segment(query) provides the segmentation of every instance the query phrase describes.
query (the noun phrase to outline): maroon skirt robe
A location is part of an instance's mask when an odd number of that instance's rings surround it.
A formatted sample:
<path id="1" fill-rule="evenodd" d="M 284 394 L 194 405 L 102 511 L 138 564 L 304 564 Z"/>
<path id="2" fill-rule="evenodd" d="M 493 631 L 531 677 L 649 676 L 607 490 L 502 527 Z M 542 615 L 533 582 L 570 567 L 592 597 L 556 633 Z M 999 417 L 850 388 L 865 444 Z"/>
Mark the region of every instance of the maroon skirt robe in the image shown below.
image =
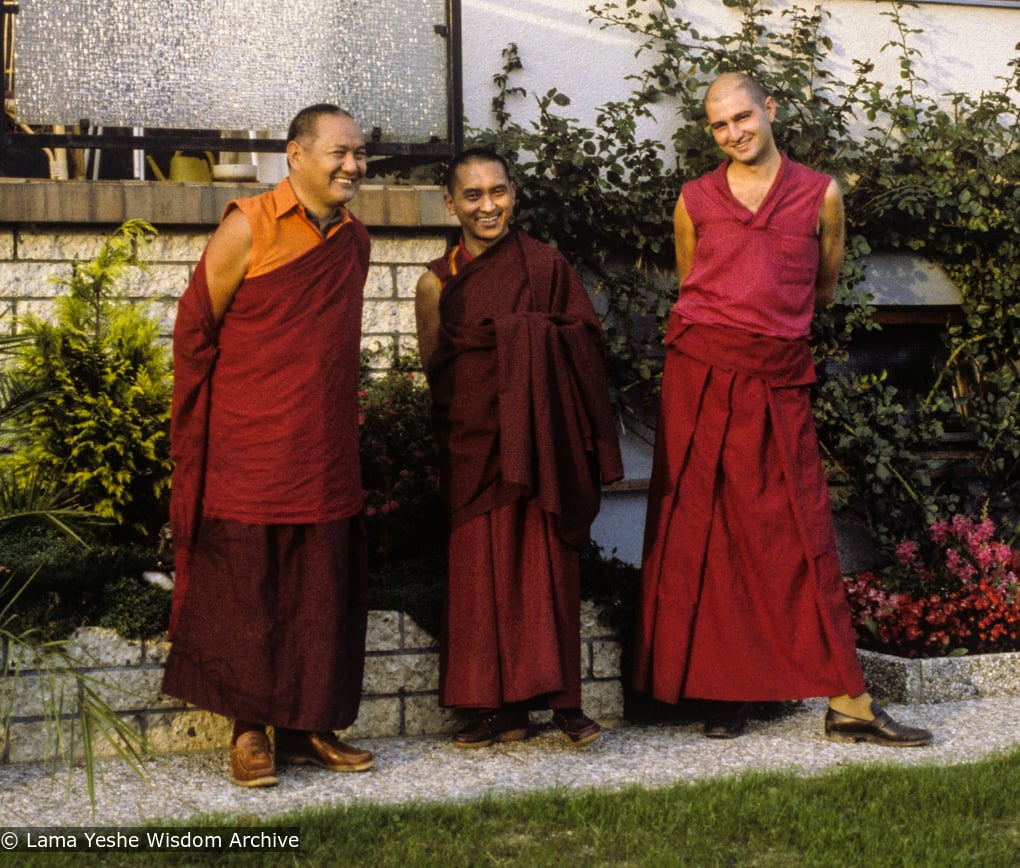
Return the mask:
<path id="1" fill-rule="evenodd" d="M 809 390 L 815 376 L 807 342 L 765 337 L 726 327 L 684 325 L 674 315 L 666 341 L 668 349 L 646 523 L 641 612 L 636 652 L 635 686 L 665 703 L 690 698 L 736 701 L 768 701 L 862 693 L 865 689 L 840 570 L 828 494 L 811 411 Z"/>

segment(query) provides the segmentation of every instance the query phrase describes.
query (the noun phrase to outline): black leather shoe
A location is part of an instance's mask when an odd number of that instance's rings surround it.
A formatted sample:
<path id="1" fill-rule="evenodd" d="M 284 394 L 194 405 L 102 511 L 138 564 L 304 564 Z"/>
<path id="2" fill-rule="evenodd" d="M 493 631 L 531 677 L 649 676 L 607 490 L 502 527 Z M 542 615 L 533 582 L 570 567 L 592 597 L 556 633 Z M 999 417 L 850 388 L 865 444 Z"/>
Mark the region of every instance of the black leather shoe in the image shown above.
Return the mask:
<path id="1" fill-rule="evenodd" d="M 868 721 L 846 715 L 829 708 L 825 718 L 825 734 L 830 740 L 849 743 L 864 742 L 893 747 L 911 747 L 930 745 L 933 737 L 931 731 L 901 724 L 895 721 L 876 701 L 872 701 L 871 709 L 875 716 L 874 720 Z"/>
<path id="2" fill-rule="evenodd" d="M 527 711 L 515 712 L 501 709 L 481 714 L 476 721 L 465 727 L 455 734 L 452 741 L 455 746 L 463 748 L 485 747 L 497 742 L 505 742 L 523 740 L 527 736 L 528 716 Z"/>
<path id="3" fill-rule="evenodd" d="M 591 743 L 603 735 L 599 724 L 585 715 L 578 709 L 567 710 L 554 711 L 552 718 L 554 723 L 558 726 L 563 733 L 569 745 L 573 747 L 581 747 Z"/>
<path id="4" fill-rule="evenodd" d="M 745 730 L 750 710 L 750 702 L 715 702 L 715 708 L 706 721 L 704 727 L 704 733 L 706 737 L 732 739 L 740 736 Z"/>

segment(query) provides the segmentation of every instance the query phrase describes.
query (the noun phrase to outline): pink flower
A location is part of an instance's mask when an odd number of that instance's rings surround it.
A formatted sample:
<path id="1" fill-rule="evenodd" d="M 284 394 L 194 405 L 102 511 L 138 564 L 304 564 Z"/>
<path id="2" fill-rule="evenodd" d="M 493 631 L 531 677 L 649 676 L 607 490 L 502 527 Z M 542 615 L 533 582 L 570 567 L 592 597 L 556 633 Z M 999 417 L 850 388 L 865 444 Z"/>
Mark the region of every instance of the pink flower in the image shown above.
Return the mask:
<path id="1" fill-rule="evenodd" d="M 995 525 L 990 519 L 986 519 L 974 527 L 972 523 L 972 529 L 970 537 L 972 543 L 982 544 L 991 540 L 995 533 Z"/>
<path id="2" fill-rule="evenodd" d="M 909 565 L 915 557 L 917 553 L 917 543 L 913 541 L 903 541 L 897 545 L 896 549 L 897 557 L 903 565 Z"/>
<path id="3" fill-rule="evenodd" d="M 949 521 L 940 520 L 930 524 L 931 553 L 910 539 L 896 546 L 897 569 L 884 578 L 869 571 L 847 579 L 846 586 L 853 621 L 864 645 L 909 656 L 947 654 L 959 649 L 975 653 L 1020 650 L 1020 551 L 996 539 L 994 522 L 956 515 Z"/>
<path id="4" fill-rule="evenodd" d="M 996 552 L 989 543 L 983 543 L 977 547 L 976 551 L 973 552 L 974 559 L 979 567 L 986 571 L 993 567 L 997 562 Z"/>

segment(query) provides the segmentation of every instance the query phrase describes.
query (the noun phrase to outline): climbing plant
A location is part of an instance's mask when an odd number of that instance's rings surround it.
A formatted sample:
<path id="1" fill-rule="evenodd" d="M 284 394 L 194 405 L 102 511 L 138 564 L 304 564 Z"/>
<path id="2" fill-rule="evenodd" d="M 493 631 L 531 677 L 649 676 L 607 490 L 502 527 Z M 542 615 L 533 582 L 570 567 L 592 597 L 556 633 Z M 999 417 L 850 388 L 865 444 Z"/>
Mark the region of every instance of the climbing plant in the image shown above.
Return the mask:
<path id="1" fill-rule="evenodd" d="M 789 156 L 836 177 L 844 191 L 848 224 L 847 257 L 836 305 L 815 319 L 815 351 L 822 377 L 815 406 L 820 438 L 833 478 L 842 483 L 839 508 L 890 545 L 904 535 L 918 535 L 934 518 L 961 511 L 991 514 L 1013 540 L 1020 534 L 1020 199 L 1019 57 L 1007 64 L 996 92 L 936 95 L 918 72 L 917 34 L 904 4 L 885 3 L 894 36 L 882 49 L 898 58 L 899 79 L 889 86 L 876 80 L 871 60 L 854 60 L 851 77 L 836 75 L 828 58 L 835 47 L 824 8 L 785 7 L 770 0 L 722 0 L 736 12 L 733 31 L 707 35 L 685 18 L 677 0 L 614 0 L 589 7 L 592 22 L 599 27 L 624 29 L 635 37 L 646 63 L 627 99 L 602 106 L 591 129 L 565 114 L 571 98 L 556 87 L 530 97 L 513 78 L 526 61 L 512 45 L 503 54 L 503 69 L 494 77 L 493 127 L 473 130 L 472 140 L 503 152 L 519 179 L 518 224 L 559 249 L 587 274 L 601 298 L 618 402 L 654 388 L 661 370 L 660 328 L 674 297 L 671 213 L 681 184 L 715 166 L 721 158 L 704 123 L 703 95 L 710 82 L 723 71 L 742 70 L 754 74 L 777 101 L 776 137 Z M 844 364 L 855 335 L 878 329 L 871 299 L 859 291 L 865 258 L 875 251 L 911 251 L 942 266 L 964 294 L 959 317 L 947 321 L 928 379 L 907 389 L 892 385 L 884 372 L 851 373 Z M 949 433 L 968 445 L 962 472 L 951 472 L 935 454 Z M 639 123 L 672 113 L 680 119 L 669 142 L 638 136 Z M 524 124 L 514 119 L 522 99 L 537 101 L 537 118 Z"/>

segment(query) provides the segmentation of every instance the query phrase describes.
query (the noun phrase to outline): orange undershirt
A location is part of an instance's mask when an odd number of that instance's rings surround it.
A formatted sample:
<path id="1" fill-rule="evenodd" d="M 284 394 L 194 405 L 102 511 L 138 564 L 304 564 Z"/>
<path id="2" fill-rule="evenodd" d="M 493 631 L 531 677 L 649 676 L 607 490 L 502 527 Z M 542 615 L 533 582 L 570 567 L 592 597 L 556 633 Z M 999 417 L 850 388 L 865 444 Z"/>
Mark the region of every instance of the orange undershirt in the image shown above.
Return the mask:
<path id="1" fill-rule="evenodd" d="M 327 226 L 325 234 L 321 232 L 316 221 L 308 216 L 304 208 L 298 201 L 288 178 L 283 180 L 269 196 L 258 196 L 232 201 L 225 207 L 224 216 L 236 207 L 247 217 L 252 233 L 252 246 L 246 279 L 270 272 L 302 255 L 337 232 L 352 219 L 345 208 L 340 207 L 334 221 Z"/>

